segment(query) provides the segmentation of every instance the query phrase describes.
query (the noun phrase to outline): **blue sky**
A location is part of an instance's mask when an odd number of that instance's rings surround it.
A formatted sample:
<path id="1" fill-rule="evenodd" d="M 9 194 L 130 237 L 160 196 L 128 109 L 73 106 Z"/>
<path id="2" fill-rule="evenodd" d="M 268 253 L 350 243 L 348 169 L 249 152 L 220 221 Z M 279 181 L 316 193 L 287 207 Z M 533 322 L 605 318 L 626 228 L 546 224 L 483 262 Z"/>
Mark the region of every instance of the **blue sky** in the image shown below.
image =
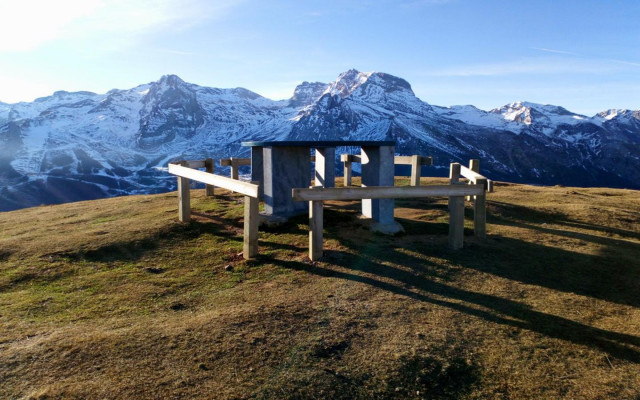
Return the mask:
<path id="1" fill-rule="evenodd" d="M 176 74 L 189 82 L 212 87 L 244 87 L 272 99 L 290 98 L 295 86 L 305 80 L 329 82 L 348 69 L 385 72 L 407 79 L 418 97 L 434 105 L 472 104 L 487 110 L 518 100 L 561 105 L 575 112 L 591 115 L 609 108 L 640 109 L 640 1 L 540 0 L 533 2 L 462 0 L 351 1 L 163 0 L 0 0 L 0 38 L 0 102 L 30 101 L 58 90 L 87 90 L 103 93 L 113 88 L 125 89 L 155 80 L 165 74 Z"/>

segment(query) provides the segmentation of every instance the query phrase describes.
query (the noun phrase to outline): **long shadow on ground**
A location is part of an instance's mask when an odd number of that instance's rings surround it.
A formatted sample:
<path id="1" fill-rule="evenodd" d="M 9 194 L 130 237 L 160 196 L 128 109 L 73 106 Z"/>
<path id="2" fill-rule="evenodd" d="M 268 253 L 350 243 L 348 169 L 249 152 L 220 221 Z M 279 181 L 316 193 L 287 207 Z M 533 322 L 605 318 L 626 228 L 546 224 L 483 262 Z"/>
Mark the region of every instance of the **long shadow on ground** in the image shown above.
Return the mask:
<path id="1" fill-rule="evenodd" d="M 239 225 L 236 229 L 241 230 L 240 225 L 237 221 L 232 222 L 207 214 L 192 213 L 204 221 L 192 220 L 188 223 L 174 224 L 163 230 L 134 240 L 125 240 L 107 244 L 89 249 L 81 249 L 71 252 L 55 253 L 50 256 L 54 257 L 65 258 L 73 260 L 84 260 L 96 262 L 135 261 L 145 257 L 149 253 L 157 250 L 162 242 L 168 240 L 173 241 L 183 239 L 193 239 L 206 234 L 218 236 L 234 241 L 242 241 L 242 236 L 238 237 L 233 231 L 228 228 L 229 225 Z"/>
<path id="2" fill-rule="evenodd" d="M 461 289 L 429 279 L 413 272 L 409 272 L 375 262 L 368 259 L 341 252 L 329 252 L 328 257 L 341 259 L 340 266 L 345 267 L 350 264 L 355 265 L 353 274 L 311 264 L 295 261 L 278 260 L 277 263 L 287 268 L 304 271 L 326 277 L 335 277 L 363 283 L 397 294 L 424 302 L 446 307 L 494 322 L 540 333 L 549 336 L 605 351 L 614 357 L 640 364 L 640 337 L 613 332 L 596 328 L 556 316 L 532 310 L 525 304 L 491 295 Z M 367 274 L 392 279 L 398 283 L 390 283 L 384 280 L 356 273 L 365 270 Z M 399 263 L 398 257 L 392 257 L 394 263 Z M 479 306 L 485 309 L 474 308 Z"/>
<path id="3" fill-rule="evenodd" d="M 342 232 L 357 225 L 354 215 L 350 216 L 327 209 L 325 213 L 326 239 L 333 239 L 350 248 L 357 250 L 356 254 L 339 251 L 326 250 L 323 261 L 336 267 L 323 267 L 318 264 L 287 260 L 271 260 L 286 268 L 306 271 L 320 276 L 335 277 L 363 283 L 420 301 L 446 307 L 497 323 L 537 332 L 544 335 L 605 351 L 614 357 L 640 364 L 640 337 L 596 328 L 561 317 L 533 310 L 526 304 L 496 296 L 458 288 L 442 282 L 448 273 L 444 267 L 424 260 L 430 256 L 447 260 L 453 265 L 480 271 L 520 282 L 593 297 L 621 304 L 640 306 L 640 300 L 637 295 L 637 278 L 640 274 L 640 265 L 628 261 L 640 258 L 640 246 L 629 242 L 593 236 L 593 240 L 605 246 L 623 247 L 628 254 L 623 260 L 615 256 L 615 252 L 592 256 L 511 238 L 492 236 L 483 245 L 470 241 L 469 246 L 458 252 L 446 251 L 446 237 L 433 241 L 433 234 L 442 235 L 446 230 L 446 224 L 416 221 L 401 221 L 407 230 L 407 236 L 397 239 L 370 234 L 345 236 Z M 276 248 L 293 247 L 270 242 L 260 244 Z M 389 265 L 403 265 L 402 269 Z M 555 214 L 547 218 L 558 218 Z"/>

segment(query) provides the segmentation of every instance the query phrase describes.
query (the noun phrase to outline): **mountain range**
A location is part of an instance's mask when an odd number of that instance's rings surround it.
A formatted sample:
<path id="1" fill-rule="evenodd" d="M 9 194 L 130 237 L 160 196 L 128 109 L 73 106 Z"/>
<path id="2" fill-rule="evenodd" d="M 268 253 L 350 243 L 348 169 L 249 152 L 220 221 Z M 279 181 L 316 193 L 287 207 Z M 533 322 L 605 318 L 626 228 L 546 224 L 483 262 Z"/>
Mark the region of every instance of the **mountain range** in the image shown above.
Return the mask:
<path id="1" fill-rule="evenodd" d="M 296 87 L 291 99 L 275 101 L 243 88 L 225 89 L 205 87 L 185 82 L 176 75 L 166 75 L 156 81 L 125 90 L 112 90 L 104 94 L 58 91 L 51 96 L 14 104 L 0 103 L 0 211 L 32 206 L 121 195 L 164 192 L 175 189 L 175 181 L 164 169 L 170 160 L 236 157 L 248 157 L 249 151 L 239 143 L 250 140 L 396 140 L 396 153 L 434 156 L 434 164 L 424 175 L 445 176 L 450 162 L 467 163 L 470 158 L 481 159 L 481 172 L 492 179 L 547 185 L 596 186 L 640 189 L 640 110 L 607 110 L 590 117 L 573 113 L 562 107 L 525 102 L 516 102 L 486 112 L 471 105 L 444 107 L 429 104 L 416 97 L 407 80 L 385 73 L 348 70 L 331 83 L 304 82 Z"/>

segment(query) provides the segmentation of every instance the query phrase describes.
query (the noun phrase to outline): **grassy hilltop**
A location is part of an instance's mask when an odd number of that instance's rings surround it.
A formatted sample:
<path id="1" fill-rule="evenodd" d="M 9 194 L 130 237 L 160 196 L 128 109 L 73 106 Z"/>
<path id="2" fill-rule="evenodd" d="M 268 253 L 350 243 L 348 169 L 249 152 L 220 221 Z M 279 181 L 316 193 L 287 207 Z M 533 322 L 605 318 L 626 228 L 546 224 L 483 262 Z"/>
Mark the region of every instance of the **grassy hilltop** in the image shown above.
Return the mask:
<path id="1" fill-rule="evenodd" d="M 465 249 L 455 252 L 447 249 L 448 216 L 445 199 L 396 200 L 396 216 L 407 232 L 393 238 L 372 233 L 358 218 L 359 202 L 330 202 L 325 209 L 325 257 L 320 263 L 307 260 L 307 218 L 301 215 L 279 230 L 260 230 L 260 258 L 250 261 L 242 260 L 242 197 L 217 189 L 217 198 L 205 198 L 201 189 L 192 193 L 193 222 L 178 223 L 176 193 L 134 196 L 28 209 L 0 214 L 0 399 L 103 398 L 403 399 L 410 398 L 449 399 L 640 399 L 640 193 L 628 190 L 539 187 L 497 183 L 496 192 L 488 195 L 488 239 L 477 242 L 472 235 L 471 211 L 467 203 Z"/>

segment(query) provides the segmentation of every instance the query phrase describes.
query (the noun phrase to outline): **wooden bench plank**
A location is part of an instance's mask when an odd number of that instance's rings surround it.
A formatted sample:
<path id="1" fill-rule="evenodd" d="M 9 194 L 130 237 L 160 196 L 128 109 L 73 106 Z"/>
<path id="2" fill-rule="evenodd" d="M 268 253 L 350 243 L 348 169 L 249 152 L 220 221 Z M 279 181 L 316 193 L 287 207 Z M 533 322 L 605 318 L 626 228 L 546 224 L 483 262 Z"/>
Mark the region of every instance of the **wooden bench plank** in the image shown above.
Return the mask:
<path id="1" fill-rule="evenodd" d="M 190 168 L 205 168 L 205 160 L 188 160 L 186 161 L 178 161 L 174 164 L 181 164 Z"/>
<path id="2" fill-rule="evenodd" d="M 239 165 L 251 165 L 251 159 L 249 158 L 232 158 L 234 157 L 227 159 L 220 159 L 220 165 L 223 166 L 232 166 L 232 165 L 234 161 Z"/>
<path id="3" fill-rule="evenodd" d="M 462 166 L 461 165 L 460 172 L 461 176 L 468 179 L 473 183 L 475 183 L 480 179 L 484 179 L 486 182 L 486 177 L 466 167 Z"/>
<path id="4" fill-rule="evenodd" d="M 433 165 L 433 158 L 431 157 L 417 155 L 413 155 L 411 156 L 395 156 L 394 159 L 394 164 L 401 165 L 413 165 L 414 161 L 413 162 L 414 157 L 417 157 L 420 165 Z"/>
<path id="5" fill-rule="evenodd" d="M 478 195 L 484 193 L 484 186 L 478 185 L 430 185 L 426 186 L 406 186 L 402 187 L 390 186 L 362 187 L 332 188 L 296 188 L 292 189 L 293 201 L 312 201 L 335 200 L 353 200 L 379 198 L 415 198 L 437 196 L 455 196 Z"/>
<path id="6" fill-rule="evenodd" d="M 258 185 L 253 184 L 201 171 L 196 170 L 176 164 L 169 164 L 169 173 L 189 179 L 223 188 L 249 196 L 257 198 L 258 194 Z"/>

